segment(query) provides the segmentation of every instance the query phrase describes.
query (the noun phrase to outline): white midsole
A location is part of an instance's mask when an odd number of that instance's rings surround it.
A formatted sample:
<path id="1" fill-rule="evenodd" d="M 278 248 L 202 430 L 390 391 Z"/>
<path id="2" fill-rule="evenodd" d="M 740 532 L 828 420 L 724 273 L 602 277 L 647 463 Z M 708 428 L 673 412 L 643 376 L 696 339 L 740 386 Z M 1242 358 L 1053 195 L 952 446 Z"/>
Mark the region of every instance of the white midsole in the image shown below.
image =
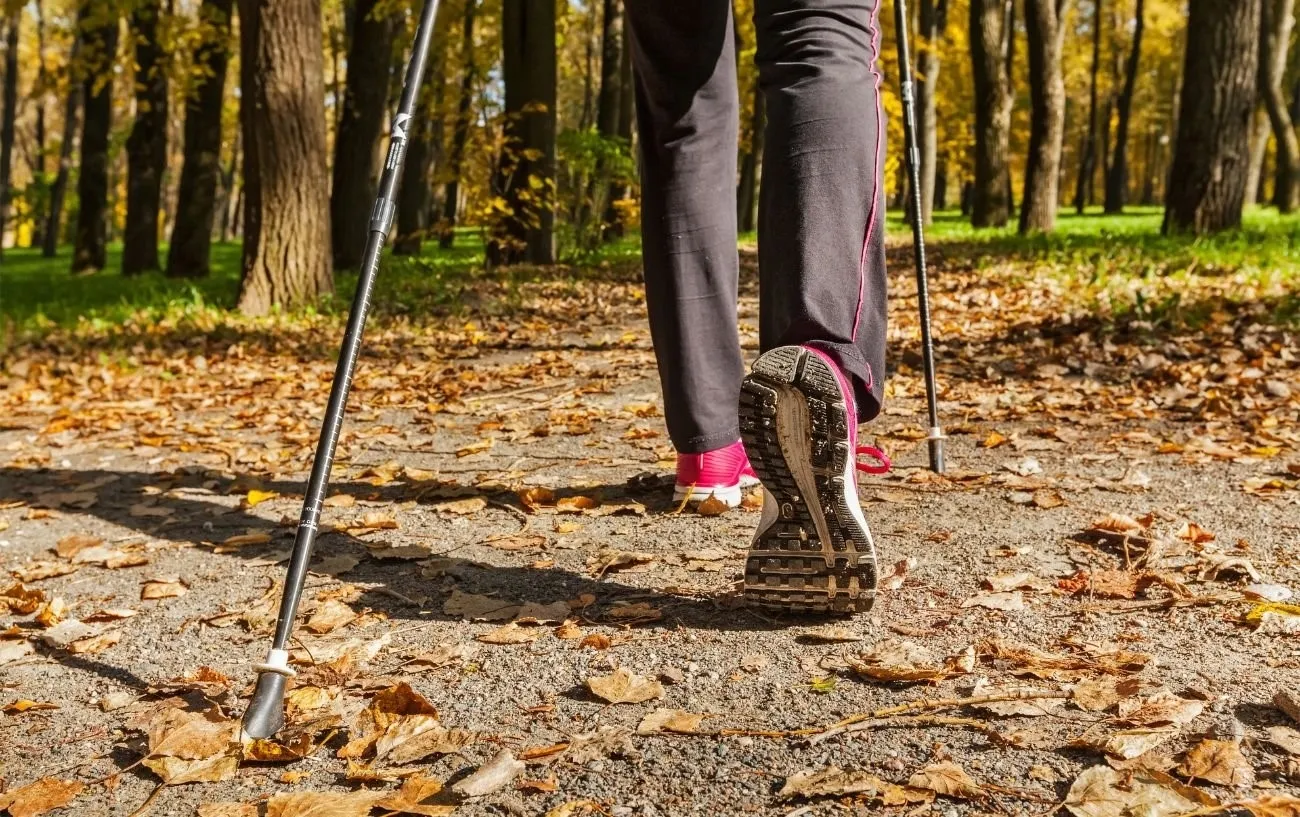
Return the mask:
<path id="1" fill-rule="evenodd" d="M 728 486 L 675 485 L 673 502 L 702 502 L 711 496 L 731 507 L 738 507 L 743 500 L 746 489 L 753 488 L 761 483 L 755 478 L 751 477 L 742 477 L 737 484 Z"/>

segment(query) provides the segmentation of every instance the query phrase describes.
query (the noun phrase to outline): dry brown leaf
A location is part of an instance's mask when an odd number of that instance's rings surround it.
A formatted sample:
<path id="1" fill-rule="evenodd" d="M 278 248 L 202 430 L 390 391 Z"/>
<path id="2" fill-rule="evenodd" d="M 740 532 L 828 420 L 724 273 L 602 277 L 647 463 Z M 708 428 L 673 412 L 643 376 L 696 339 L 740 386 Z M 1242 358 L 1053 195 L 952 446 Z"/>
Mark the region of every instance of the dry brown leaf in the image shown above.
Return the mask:
<path id="1" fill-rule="evenodd" d="M 542 534 L 507 534 L 490 537 L 483 543 L 499 550 L 514 552 L 512 551 L 534 550 L 542 548 L 547 544 L 547 538 Z"/>
<path id="2" fill-rule="evenodd" d="M 70 574 L 79 569 L 77 565 L 63 561 L 52 560 L 48 561 L 36 561 L 13 571 L 14 577 L 25 583 L 38 581 Z"/>
<path id="3" fill-rule="evenodd" d="M 33 711 L 56 710 L 60 708 L 55 704 L 46 702 L 40 702 L 27 699 L 18 699 L 2 708 L 3 713 L 11 716 Z"/>
<path id="4" fill-rule="evenodd" d="M 258 805 L 251 803 L 227 802 L 201 803 L 197 808 L 197 817 L 258 817 L 259 810 Z"/>
<path id="5" fill-rule="evenodd" d="M 515 622 L 510 622 L 490 632 L 477 636 L 476 640 L 485 643 L 497 645 L 511 645 L 529 643 L 540 637 L 542 630 L 531 627 L 524 627 Z"/>
<path id="6" fill-rule="evenodd" d="M 1075 817 L 1128 817 L 1139 814 L 1149 817 L 1170 817 L 1195 810 L 1198 804 L 1172 788 L 1160 783 L 1146 773 L 1123 773 L 1104 765 L 1087 768 L 1073 783 L 1066 797 L 1065 806 Z"/>
<path id="7" fill-rule="evenodd" d="M 641 721 L 636 730 L 638 735 L 647 735 L 663 732 L 669 732 L 683 734 L 697 734 L 705 715 L 664 708 L 660 708 L 646 715 Z"/>
<path id="8" fill-rule="evenodd" d="M 520 608 L 520 604 L 505 601 L 489 596 L 466 593 L 457 589 L 452 591 L 451 595 L 443 605 L 443 612 L 448 615 L 459 616 L 470 621 L 507 621 L 513 619 Z"/>
<path id="9" fill-rule="evenodd" d="M 1240 745 L 1233 741 L 1213 740 L 1207 739 L 1200 742 L 1188 750 L 1178 771 L 1183 777 L 1200 779 L 1208 782 L 1231 787 L 1247 787 L 1253 785 L 1255 776 L 1253 768 L 1240 751 Z"/>
<path id="10" fill-rule="evenodd" d="M 625 668 L 620 667 L 610 676 L 593 677 L 586 680 L 586 685 L 591 692 L 603 700 L 613 704 L 626 703 L 640 703 L 663 696 L 664 692 L 662 685 L 659 681 L 636 675 Z"/>
<path id="11" fill-rule="evenodd" d="M 845 771 L 834 765 L 820 770 L 802 770 L 787 778 L 777 796 L 781 799 L 857 796 L 867 796 L 880 800 L 885 806 L 926 804 L 934 800 L 934 793 L 930 791 L 895 785 L 863 771 Z"/>
<path id="12" fill-rule="evenodd" d="M 1100 750 L 1113 757 L 1125 760 L 1132 760 L 1142 756 L 1179 734 L 1178 726 L 1165 726 L 1154 728 L 1135 728 L 1116 731 L 1098 742 L 1090 742 L 1086 744 Z"/>
<path id="13" fill-rule="evenodd" d="M 561 601 L 545 604 L 534 602 L 527 602 L 521 605 L 516 615 L 515 623 L 526 624 L 561 624 L 567 619 L 571 612 L 568 603 Z"/>
<path id="14" fill-rule="evenodd" d="M 910 777 L 908 783 L 909 787 L 933 791 L 938 794 L 959 799 L 980 799 L 987 796 L 985 791 L 959 766 L 949 761 L 931 765 L 917 772 Z"/>
<path id="15" fill-rule="evenodd" d="M 855 658 L 847 659 L 850 667 L 857 673 L 877 681 L 914 683 L 936 680 L 944 677 L 949 673 L 934 654 L 922 646 L 911 642 L 889 639 L 878 643 L 869 650 Z"/>
<path id="16" fill-rule="evenodd" d="M 367 707 L 357 718 L 350 733 L 352 738 L 338 753 L 340 757 L 352 759 L 359 758 L 366 754 L 388 730 L 408 718 L 415 716 L 426 716 L 437 717 L 437 711 L 430 702 L 414 690 L 409 684 L 403 682 L 377 692 Z"/>
<path id="17" fill-rule="evenodd" d="M 826 625 L 803 631 L 798 637 L 802 640 L 813 643 L 846 643 L 863 641 L 863 637 L 859 634 L 842 625 Z"/>
<path id="18" fill-rule="evenodd" d="M 377 802 L 385 797 L 383 793 L 364 791 L 354 792 L 294 792 L 273 795 L 267 802 L 266 817 L 366 817 Z"/>
<path id="19" fill-rule="evenodd" d="M 51 599 L 37 611 L 35 618 L 35 622 L 44 628 L 49 628 L 57 625 L 65 617 L 67 610 L 66 605 L 63 599 L 56 597 Z"/>
<path id="20" fill-rule="evenodd" d="M 472 774 L 453 785 L 452 790 L 466 798 L 481 797 L 499 790 L 517 778 L 526 768 L 524 763 L 516 759 L 508 749 L 504 749 Z"/>
<path id="21" fill-rule="evenodd" d="M 65 806 L 73 801 L 85 789 L 85 784 L 78 781 L 69 781 L 46 777 L 27 785 L 5 793 L 0 793 L 0 811 L 7 810 L 10 817 L 35 817 Z"/>
<path id="22" fill-rule="evenodd" d="M 56 543 L 54 551 L 60 558 L 70 559 L 80 551 L 87 548 L 99 546 L 105 542 L 102 538 L 83 534 L 73 534 L 62 538 Z"/>
<path id="23" fill-rule="evenodd" d="M 271 543 L 272 539 L 271 534 L 266 532 L 248 532 L 248 533 L 232 535 L 224 540 L 219 544 L 223 547 L 237 548 L 241 547 L 259 545 Z"/>
<path id="24" fill-rule="evenodd" d="M 482 453 L 492 448 L 495 443 L 495 437 L 485 437 L 456 450 L 455 454 L 458 458 L 462 458 L 476 454 Z"/>
<path id="25" fill-rule="evenodd" d="M 1300 693 L 1284 689 L 1280 689 L 1273 697 L 1273 704 L 1291 718 L 1295 723 L 1300 724 Z"/>
<path id="26" fill-rule="evenodd" d="M 140 596 L 141 600 L 157 600 L 178 597 L 185 594 L 188 590 L 188 583 L 176 577 L 157 577 L 143 582 Z"/>
<path id="27" fill-rule="evenodd" d="M 566 621 L 554 630 L 553 633 L 556 637 L 562 640 L 577 640 L 585 637 L 585 633 L 577 623 L 572 621 Z"/>
<path id="28" fill-rule="evenodd" d="M 1119 514 L 1111 513 L 1100 520 L 1093 522 L 1092 529 L 1116 533 L 1138 533 L 1145 530 L 1146 526 L 1131 517 Z"/>
<path id="29" fill-rule="evenodd" d="M 439 502 L 432 507 L 437 513 L 459 516 L 469 516 L 484 510 L 487 506 L 487 498 L 477 495 Z"/>
<path id="30" fill-rule="evenodd" d="M 555 492 L 549 488 L 539 487 L 529 487 L 517 490 L 516 495 L 520 501 L 528 510 L 533 511 L 541 507 L 553 506 L 557 498 Z"/>
<path id="31" fill-rule="evenodd" d="M 1128 571 L 1118 570 L 1103 570 L 1090 573 L 1088 581 L 1088 590 L 1093 594 L 1102 598 L 1125 599 L 1131 599 L 1135 598 L 1139 588 L 1139 575 Z"/>
<path id="32" fill-rule="evenodd" d="M 17 582 L 0 593 L 0 604 L 4 605 L 11 614 L 24 615 L 34 613 L 46 600 L 46 594 L 41 590 L 24 586 L 21 582 Z"/>
<path id="33" fill-rule="evenodd" d="M 578 495 L 577 496 L 563 497 L 556 501 L 555 506 L 558 512 L 563 513 L 582 513 L 599 507 L 600 502 L 590 497 Z"/>
<path id="34" fill-rule="evenodd" d="M 1050 583 L 1045 579 L 1029 572 L 995 574 L 984 577 L 983 584 L 989 590 L 995 593 L 1005 593 L 1018 590 L 1044 591 L 1050 589 Z"/>
<path id="35" fill-rule="evenodd" d="M 1215 534 L 1201 527 L 1193 522 L 1188 522 L 1184 526 L 1176 535 L 1178 538 L 1193 544 L 1200 544 L 1212 541 L 1216 538 Z"/>
<path id="36" fill-rule="evenodd" d="M 1300 758 L 1300 731 L 1286 726 L 1271 726 L 1267 731 L 1269 742 L 1290 754 Z"/>
<path id="37" fill-rule="evenodd" d="M 1166 689 L 1161 688 L 1149 695 L 1126 699 L 1120 702 L 1117 711 L 1119 721 L 1134 726 L 1158 726 L 1170 724 L 1180 726 L 1188 724 L 1200 715 L 1205 706 L 1205 702 L 1180 698 Z"/>
<path id="38" fill-rule="evenodd" d="M 430 716 L 417 715 L 407 718 L 390 728 L 376 744 L 376 760 L 383 759 L 392 764 L 401 765 L 422 760 L 431 756 L 458 753 L 476 740 L 476 735 L 468 730 L 447 728 Z"/>
<path id="39" fill-rule="evenodd" d="M 376 807 L 388 812 L 394 812 L 400 815 L 419 815 L 419 817 L 445 817 L 454 813 L 455 805 L 435 804 L 427 802 L 442 791 L 442 783 L 419 773 L 405 780 L 398 791 L 386 795 L 375 803 Z"/>
<path id="40" fill-rule="evenodd" d="M 1283 794 L 1270 794 L 1255 799 L 1239 802 L 1239 806 L 1250 812 L 1253 817 L 1300 817 L 1300 798 Z"/>
<path id="41" fill-rule="evenodd" d="M 1075 684 L 1071 690 L 1071 699 L 1081 710 L 1093 712 L 1103 712 L 1114 706 L 1122 700 L 1136 695 L 1141 689 L 1141 683 L 1138 679 L 1126 678 L 1100 678 L 1098 679 L 1084 679 Z"/>
<path id="42" fill-rule="evenodd" d="M 710 517 L 720 516 L 726 513 L 730 510 L 730 505 L 711 494 L 706 498 L 697 504 L 696 511 L 698 515 Z"/>
<path id="43" fill-rule="evenodd" d="M 336 599 L 332 599 L 318 604 L 304 625 L 311 632 L 317 634 L 325 634 L 340 628 L 356 620 L 359 614 L 345 603 Z"/>
<path id="44" fill-rule="evenodd" d="M 320 575 L 328 575 L 336 577 L 351 571 L 360 563 L 360 559 L 350 554 L 338 554 L 320 559 L 309 568 L 311 572 Z"/>
<path id="45" fill-rule="evenodd" d="M 1041 509 L 1051 509 L 1067 505 L 1067 501 L 1059 491 L 1054 489 L 1040 489 L 1033 492 L 1031 501 L 1034 506 Z"/>
<path id="46" fill-rule="evenodd" d="M 232 755 L 218 756 L 191 760 L 171 756 L 149 757 L 142 761 L 143 765 L 150 769 L 167 785 L 178 785 L 200 782 L 220 782 L 232 779 L 236 774 L 238 767 L 238 758 Z"/>
<path id="47" fill-rule="evenodd" d="M 623 551 L 611 549 L 604 549 L 588 560 L 587 566 L 598 578 L 608 572 L 624 570 L 647 565 L 655 561 L 657 557 L 653 553 Z"/>
<path id="48" fill-rule="evenodd" d="M 995 593 L 981 593 L 969 598 L 961 604 L 961 608 L 981 607 L 989 609 L 1012 612 L 1024 610 L 1026 605 L 1023 595 L 1018 592 L 1011 592 Z"/>

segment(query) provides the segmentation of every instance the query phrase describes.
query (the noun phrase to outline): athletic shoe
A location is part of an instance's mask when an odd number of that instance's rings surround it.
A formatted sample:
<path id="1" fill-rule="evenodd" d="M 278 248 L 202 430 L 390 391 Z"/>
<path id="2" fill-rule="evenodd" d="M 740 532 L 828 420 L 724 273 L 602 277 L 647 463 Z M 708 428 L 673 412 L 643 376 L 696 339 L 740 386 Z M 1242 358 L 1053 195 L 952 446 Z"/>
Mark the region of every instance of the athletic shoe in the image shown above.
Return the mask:
<path id="1" fill-rule="evenodd" d="M 857 496 L 857 469 L 879 474 L 889 469 L 888 459 L 875 448 L 857 449 L 857 419 L 852 387 L 837 365 L 822 352 L 807 347 L 785 346 L 763 353 L 743 382 L 739 407 L 742 441 L 765 490 L 761 520 L 745 565 L 744 594 L 749 603 L 786 611 L 848 613 L 867 611 L 874 601 L 877 573 L 874 544 Z M 858 465 L 857 454 L 873 456 L 880 465 Z"/>
<path id="2" fill-rule="evenodd" d="M 674 502 L 700 502 L 712 496 L 732 507 L 738 506 L 742 502 L 744 490 L 758 485 L 759 481 L 750 465 L 743 445 L 738 441 L 726 447 L 703 453 L 678 454 Z"/>

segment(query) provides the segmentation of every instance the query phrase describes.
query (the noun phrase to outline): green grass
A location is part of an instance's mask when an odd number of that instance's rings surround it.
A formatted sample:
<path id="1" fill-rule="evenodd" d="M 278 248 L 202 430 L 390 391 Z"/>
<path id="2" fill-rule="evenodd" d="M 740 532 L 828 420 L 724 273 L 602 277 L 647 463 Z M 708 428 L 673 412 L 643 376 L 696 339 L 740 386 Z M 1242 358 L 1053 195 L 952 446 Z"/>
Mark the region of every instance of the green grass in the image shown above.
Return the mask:
<path id="1" fill-rule="evenodd" d="M 1018 237 L 1012 225 L 1002 229 L 974 230 L 957 211 L 938 212 L 927 234 L 937 275 L 950 266 L 980 269 L 1012 265 L 1010 276 L 1040 274 L 1048 267 L 1108 309 L 1147 308 L 1153 303 L 1178 306 L 1179 288 L 1219 276 L 1243 276 L 1246 283 L 1278 288 L 1279 282 L 1291 293 L 1281 306 L 1296 311 L 1294 292 L 1300 277 L 1300 216 L 1281 217 L 1271 210 L 1249 210 L 1242 230 L 1206 238 L 1160 236 L 1161 208 L 1132 208 L 1121 216 L 1062 212 L 1054 233 Z M 129 321 L 138 324 L 203 316 L 213 318 L 234 306 L 238 291 L 241 248 L 238 243 L 214 244 L 212 276 L 199 280 L 173 280 L 156 273 L 127 279 L 120 274 L 120 246 L 110 248 L 108 268 L 92 275 L 70 276 L 67 247 L 54 259 L 44 259 L 38 250 L 8 249 L 0 265 L 0 325 L 9 337 L 38 337 L 54 329 L 77 326 L 103 333 Z M 423 316 L 456 310 L 468 289 L 487 275 L 510 293 L 518 283 L 562 276 L 579 287 L 584 279 L 614 276 L 633 281 L 639 270 L 639 239 L 635 234 L 600 249 L 562 272 L 547 267 L 484 271 L 481 233 L 475 228 L 463 228 L 453 249 L 443 252 L 431 241 L 420 258 L 386 258 L 374 299 L 377 315 Z M 346 312 L 357 276 L 343 273 L 336 280 L 337 294 L 304 311 L 329 314 Z M 892 245 L 905 247 L 911 234 L 900 213 L 889 213 L 887 227 Z M 752 245 L 753 233 L 741 238 Z"/>

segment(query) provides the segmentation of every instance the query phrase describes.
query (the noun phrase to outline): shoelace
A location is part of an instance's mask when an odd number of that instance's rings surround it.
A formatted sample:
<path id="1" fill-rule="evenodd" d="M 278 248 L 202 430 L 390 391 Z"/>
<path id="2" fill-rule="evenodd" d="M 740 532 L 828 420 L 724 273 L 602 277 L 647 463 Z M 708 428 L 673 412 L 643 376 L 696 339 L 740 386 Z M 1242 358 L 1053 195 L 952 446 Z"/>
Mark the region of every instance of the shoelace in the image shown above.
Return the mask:
<path id="1" fill-rule="evenodd" d="M 866 456 L 875 460 L 877 464 L 874 465 L 859 461 L 856 464 L 857 469 L 867 474 L 885 474 L 891 470 L 892 464 L 888 456 L 880 449 L 869 446 L 859 446 L 856 453 L 859 457 Z"/>

